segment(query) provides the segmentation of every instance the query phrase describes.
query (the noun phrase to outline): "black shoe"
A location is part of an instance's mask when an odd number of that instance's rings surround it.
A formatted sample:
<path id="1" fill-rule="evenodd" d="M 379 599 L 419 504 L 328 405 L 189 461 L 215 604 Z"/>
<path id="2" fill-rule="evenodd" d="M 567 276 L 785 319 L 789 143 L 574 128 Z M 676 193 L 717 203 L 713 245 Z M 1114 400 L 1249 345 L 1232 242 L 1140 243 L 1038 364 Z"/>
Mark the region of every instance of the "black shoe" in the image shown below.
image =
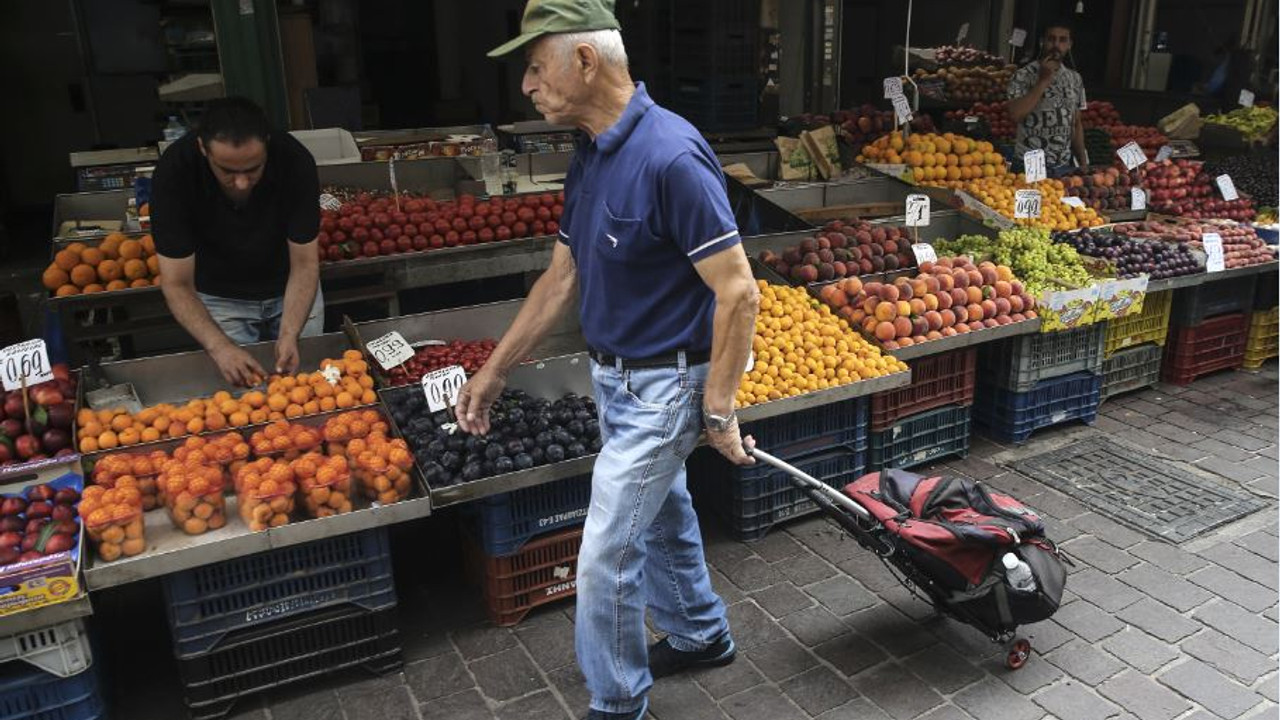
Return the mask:
<path id="1" fill-rule="evenodd" d="M 736 647 L 729 633 L 727 631 L 701 651 L 680 651 L 673 648 L 666 637 L 649 647 L 649 666 L 652 677 L 656 679 L 676 674 L 693 668 L 719 667 L 732 663 L 736 656 Z"/>
<path id="2" fill-rule="evenodd" d="M 610 713 L 601 711 L 591 708 L 585 720 L 640 720 L 645 716 L 648 706 L 647 695 L 638 709 L 627 713 Z"/>

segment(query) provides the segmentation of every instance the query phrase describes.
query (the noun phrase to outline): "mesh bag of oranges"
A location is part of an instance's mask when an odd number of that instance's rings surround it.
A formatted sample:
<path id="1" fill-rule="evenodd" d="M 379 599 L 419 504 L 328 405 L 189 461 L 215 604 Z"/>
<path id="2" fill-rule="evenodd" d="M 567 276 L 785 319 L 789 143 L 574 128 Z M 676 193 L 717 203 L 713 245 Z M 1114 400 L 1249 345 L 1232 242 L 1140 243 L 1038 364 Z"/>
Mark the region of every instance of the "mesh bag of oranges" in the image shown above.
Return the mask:
<path id="1" fill-rule="evenodd" d="M 94 484 L 102 486 L 108 489 L 114 488 L 118 478 L 131 477 L 142 494 L 142 507 L 144 511 L 152 510 L 160 505 L 157 478 L 163 466 L 171 457 L 165 452 L 158 449 L 149 453 L 111 453 L 103 456 L 94 464 L 91 477 Z"/>
<path id="2" fill-rule="evenodd" d="M 348 460 L 354 460 L 353 456 L 347 453 L 347 445 L 351 440 L 367 438 L 371 434 L 379 434 L 385 436 L 389 431 L 389 425 L 380 413 L 374 410 L 364 410 L 342 413 L 329 419 L 323 427 L 323 435 L 329 455 L 346 455 Z"/>
<path id="3" fill-rule="evenodd" d="M 318 449 L 322 446 L 323 437 L 320 429 L 297 424 L 279 420 L 250 435 L 249 444 L 255 456 L 292 460 L 307 452 Z"/>
<path id="4" fill-rule="evenodd" d="M 223 496 L 225 472 L 219 467 L 173 460 L 167 463 L 159 479 L 163 492 L 163 497 L 169 516 L 175 527 L 190 535 L 197 535 L 223 527 L 226 523 L 225 500 Z"/>
<path id="5" fill-rule="evenodd" d="M 308 517 L 321 518 L 352 511 L 349 465 L 344 455 L 326 456 L 319 453 L 308 453 L 290 463 L 298 484 L 300 501 Z"/>
<path id="6" fill-rule="evenodd" d="M 293 470 L 289 462 L 268 458 L 259 458 L 241 468 L 234 478 L 239 514 L 252 531 L 256 532 L 287 524 L 294 509 L 298 487 Z"/>
<path id="7" fill-rule="evenodd" d="M 108 562 L 140 554 L 146 550 L 145 531 L 143 516 L 142 494 L 133 478 L 127 475 L 114 478 L 115 487 L 109 488 L 99 485 L 91 485 L 85 488 L 78 509 L 84 519 L 85 529 L 101 560 Z"/>
<path id="8" fill-rule="evenodd" d="M 347 443 L 346 452 L 353 460 L 353 472 L 365 497 L 384 505 L 400 501 L 407 497 L 411 489 L 410 471 L 414 461 L 406 443 L 401 439 L 388 440 L 381 432 L 369 434 L 366 438 L 353 439 Z"/>

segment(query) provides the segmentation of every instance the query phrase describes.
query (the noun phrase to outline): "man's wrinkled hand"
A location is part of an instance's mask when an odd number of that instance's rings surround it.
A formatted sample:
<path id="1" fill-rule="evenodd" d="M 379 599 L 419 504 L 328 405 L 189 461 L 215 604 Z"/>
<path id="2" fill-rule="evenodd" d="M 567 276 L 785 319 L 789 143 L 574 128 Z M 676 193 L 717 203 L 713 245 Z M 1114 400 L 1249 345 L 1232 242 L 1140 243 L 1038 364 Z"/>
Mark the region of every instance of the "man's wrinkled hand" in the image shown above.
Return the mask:
<path id="1" fill-rule="evenodd" d="M 474 435 L 486 435 L 490 428 L 490 408 L 500 395 L 505 385 L 505 378 L 483 368 L 466 382 L 459 391 L 455 409 L 458 425 L 465 431 Z"/>
<path id="2" fill-rule="evenodd" d="M 218 367 L 224 378 L 230 385 L 242 387 L 251 387 L 265 380 L 266 374 L 257 361 L 244 349 L 231 343 L 225 345 L 210 351 L 210 357 Z"/>
<path id="3" fill-rule="evenodd" d="M 750 435 L 744 439 L 741 435 L 737 419 L 735 417 L 731 423 L 724 431 L 716 432 L 707 427 L 706 436 L 708 444 L 719 452 L 732 463 L 736 465 L 751 465 L 756 462 L 754 458 L 747 454 L 744 448 L 744 442 L 751 447 L 754 447 L 754 440 Z"/>

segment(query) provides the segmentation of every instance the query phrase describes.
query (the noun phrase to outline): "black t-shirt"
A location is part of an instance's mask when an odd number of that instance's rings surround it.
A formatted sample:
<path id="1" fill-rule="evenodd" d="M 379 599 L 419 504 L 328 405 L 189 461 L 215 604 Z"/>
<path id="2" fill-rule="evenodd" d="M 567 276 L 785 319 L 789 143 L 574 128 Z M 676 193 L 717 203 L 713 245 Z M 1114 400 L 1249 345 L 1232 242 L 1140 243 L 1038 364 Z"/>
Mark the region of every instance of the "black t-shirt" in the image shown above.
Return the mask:
<path id="1" fill-rule="evenodd" d="M 268 144 L 267 160 L 261 177 L 244 206 L 236 208 L 221 188 L 191 132 L 165 150 L 153 175 L 151 198 L 151 222 L 158 253 L 172 259 L 196 255 L 195 280 L 197 291 L 215 296 L 251 300 L 261 300 L 283 296 L 290 268 L 288 242 L 304 244 L 314 240 L 319 230 L 318 176 L 314 158 L 303 145 L 287 133 L 275 133 Z"/>

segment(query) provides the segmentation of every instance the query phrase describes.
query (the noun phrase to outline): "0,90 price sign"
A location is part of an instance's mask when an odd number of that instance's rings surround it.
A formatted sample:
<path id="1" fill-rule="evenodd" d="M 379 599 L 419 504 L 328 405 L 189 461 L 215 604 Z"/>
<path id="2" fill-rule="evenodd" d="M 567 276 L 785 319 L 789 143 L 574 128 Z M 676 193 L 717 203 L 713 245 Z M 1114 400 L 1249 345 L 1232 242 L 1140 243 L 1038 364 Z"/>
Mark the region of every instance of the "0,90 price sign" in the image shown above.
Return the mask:
<path id="1" fill-rule="evenodd" d="M 430 412 L 438 412 L 455 406 L 458 394 L 467 379 L 463 368 L 458 364 L 433 371 L 424 375 L 421 380 L 421 384 Z"/>
<path id="2" fill-rule="evenodd" d="M 366 348 L 384 370 L 388 370 L 401 364 L 414 356 L 414 350 L 399 332 L 393 331 L 366 343 Z"/>
<path id="3" fill-rule="evenodd" d="M 0 378 L 6 391 L 19 390 L 25 385 L 30 386 L 54 379 L 45 341 L 41 339 L 34 339 L 6 347 L 0 350 Z"/>
<path id="4" fill-rule="evenodd" d="M 1036 190 L 1030 190 L 1022 189 L 1015 192 L 1015 207 L 1014 218 L 1039 218 L 1041 215 L 1042 197 L 1040 192 Z"/>

